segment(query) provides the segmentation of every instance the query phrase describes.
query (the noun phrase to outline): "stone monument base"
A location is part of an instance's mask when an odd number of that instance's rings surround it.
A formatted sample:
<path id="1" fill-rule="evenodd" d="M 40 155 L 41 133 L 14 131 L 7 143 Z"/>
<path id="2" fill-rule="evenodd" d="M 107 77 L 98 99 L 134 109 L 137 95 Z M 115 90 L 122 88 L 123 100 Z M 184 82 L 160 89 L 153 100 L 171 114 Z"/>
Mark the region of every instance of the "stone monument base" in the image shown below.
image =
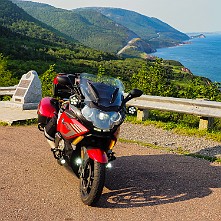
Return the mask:
<path id="1" fill-rule="evenodd" d="M 11 101 L 1 101 L 0 103 L 0 107 L 11 108 L 17 108 L 21 110 L 36 110 L 38 106 L 38 103 L 18 103 Z"/>

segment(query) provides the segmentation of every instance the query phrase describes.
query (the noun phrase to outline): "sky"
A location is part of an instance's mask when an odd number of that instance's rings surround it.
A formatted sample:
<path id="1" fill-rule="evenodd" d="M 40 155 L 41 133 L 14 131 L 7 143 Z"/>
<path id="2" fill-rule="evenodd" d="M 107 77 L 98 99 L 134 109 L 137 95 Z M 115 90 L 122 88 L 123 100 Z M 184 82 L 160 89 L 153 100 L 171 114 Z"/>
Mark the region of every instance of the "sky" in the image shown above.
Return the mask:
<path id="1" fill-rule="evenodd" d="M 121 8 L 131 10 L 150 17 L 154 17 L 159 19 L 167 23 L 178 30 L 185 33 L 198 32 L 212 32 L 221 31 L 221 0 L 30 0 L 34 2 L 39 2 L 48 4 L 58 8 L 68 9 L 72 9 L 84 7 L 108 7 Z"/>

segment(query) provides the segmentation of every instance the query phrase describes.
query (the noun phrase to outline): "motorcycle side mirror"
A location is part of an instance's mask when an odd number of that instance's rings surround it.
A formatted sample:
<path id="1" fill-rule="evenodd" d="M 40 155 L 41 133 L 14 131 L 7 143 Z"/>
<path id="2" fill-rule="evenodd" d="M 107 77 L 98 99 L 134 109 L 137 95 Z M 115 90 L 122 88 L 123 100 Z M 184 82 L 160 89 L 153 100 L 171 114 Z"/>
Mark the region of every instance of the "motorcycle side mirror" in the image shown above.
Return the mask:
<path id="1" fill-rule="evenodd" d="M 139 97 L 143 94 L 143 91 L 142 91 L 138 89 L 134 89 L 130 91 L 130 92 L 123 101 L 121 107 L 123 107 L 123 105 L 124 105 L 130 100 L 134 98 Z"/>
<path id="2" fill-rule="evenodd" d="M 143 93 L 144 92 L 138 89 L 133 89 L 129 94 L 128 96 L 130 96 L 130 99 L 137 97 L 140 97 Z"/>

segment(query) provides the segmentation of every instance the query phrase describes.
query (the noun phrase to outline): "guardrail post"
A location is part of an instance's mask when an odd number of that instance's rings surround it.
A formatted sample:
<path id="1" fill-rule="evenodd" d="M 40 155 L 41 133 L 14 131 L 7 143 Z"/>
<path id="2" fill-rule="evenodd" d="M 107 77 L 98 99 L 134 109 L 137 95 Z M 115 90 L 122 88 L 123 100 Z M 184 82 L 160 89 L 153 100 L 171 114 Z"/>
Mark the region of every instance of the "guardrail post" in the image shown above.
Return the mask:
<path id="1" fill-rule="evenodd" d="M 209 117 L 200 117 L 199 128 L 199 130 L 207 130 L 212 128 L 213 127 L 214 119 L 215 118 Z"/>
<path id="2" fill-rule="evenodd" d="M 144 110 L 138 109 L 137 114 L 137 119 L 138 121 L 142 121 L 148 119 L 149 115 L 149 110 L 147 109 Z"/>

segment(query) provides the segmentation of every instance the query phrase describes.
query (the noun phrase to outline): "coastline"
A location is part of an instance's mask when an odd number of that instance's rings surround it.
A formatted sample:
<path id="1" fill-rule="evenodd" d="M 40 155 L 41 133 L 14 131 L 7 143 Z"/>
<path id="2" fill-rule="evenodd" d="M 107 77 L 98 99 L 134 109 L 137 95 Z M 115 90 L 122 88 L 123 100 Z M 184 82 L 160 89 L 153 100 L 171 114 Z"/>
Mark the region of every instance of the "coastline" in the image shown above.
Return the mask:
<path id="1" fill-rule="evenodd" d="M 221 46 L 221 32 L 214 33 L 207 33 L 206 35 L 204 32 L 205 38 L 192 38 L 182 43 L 172 47 L 158 48 L 156 52 L 150 54 L 151 56 L 155 56 L 167 60 L 173 60 L 178 61 L 186 67 L 191 70 L 191 71 L 195 76 L 199 76 L 204 77 L 209 79 L 213 82 L 221 82 L 221 66 L 219 61 L 221 60 L 221 54 L 219 49 Z"/>

